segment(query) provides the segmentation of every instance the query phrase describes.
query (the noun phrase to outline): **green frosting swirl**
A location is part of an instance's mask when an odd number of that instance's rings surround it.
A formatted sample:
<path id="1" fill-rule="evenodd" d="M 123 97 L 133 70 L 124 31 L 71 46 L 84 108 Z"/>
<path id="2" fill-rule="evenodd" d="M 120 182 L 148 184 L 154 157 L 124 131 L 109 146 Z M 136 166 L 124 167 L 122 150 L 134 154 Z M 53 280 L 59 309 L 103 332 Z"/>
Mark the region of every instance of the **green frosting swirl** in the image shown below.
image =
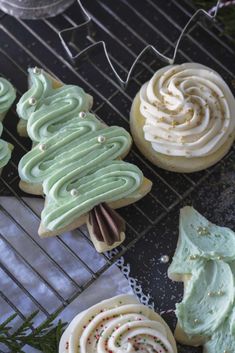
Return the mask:
<path id="1" fill-rule="evenodd" d="M 33 69 L 29 69 L 29 77 L 30 87 L 28 91 L 22 96 L 17 105 L 17 112 L 20 118 L 28 120 L 27 127 L 27 132 L 33 141 L 38 142 L 42 139 L 50 136 L 60 130 L 68 122 L 79 114 L 81 111 L 86 112 L 92 107 L 92 97 L 85 93 L 83 89 L 74 85 L 64 85 L 58 88 L 53 88 L 52 79 L 47 73 L 40 69 L 35 68 Z M 32 105 L 32 97 L 34 101 Z"/>
<path id="2" fill-rule="evenodd" d="M 57 133 L 51 137 L 43 140 L 21 159 L 19 166 L 19 173 L 22 180 L 32 184 L 42 184 L 47 200 L 46 205 L 42 213 L 42 223 L 44 227 L 50 230 L 57 230 L 71 223 L 83 214 L 86 213 L 101 202 L 110 202 L 132 196 L 142 183 L 143 179 L 142 172 L 135 166 L 120 160 L 114 160 L 124 156 L 130 148 L 131 144 L 131 138 L 127 131 L 119 127 L 105 127 L 93 114 L 87 114 L 85 118 L 75 118 Z M 73 190 L 76 191 L 75 195 L 72 194 Z M 42 152 L 42 144 L 44 148 Z"/>
<path id="3" fill-rule="evenodd" d="M 168 271 L 169 277 L 174 278 L 178 276 L 190 275 L 188 279 L 183 300 L 181 303 L 176 305 L 176 314 L 178 318 L 180 326 L 189 337 L 200 336 L 204 337 L 205 345 L 205 351 L 208 353 L 219 353 L 223 352 L 232 353 L 235 351 L 235 312 L 234 304 L 235 260 L 235 233 L 228 228 L 217 226 L 211 223 L 191 207 L 184 207 L 181 211 L 178 247 Z"/>
<path id="4" fill-rule="evenodd" d="M 0 78 L 0 114 L 7 112 L 13 103 L 16 97 L 16 93 L 14 88 L 10 82 L 4 78 Z"/>
<path id="5" fill-rule="evenodd" d="M 11 149 L 9 148 L 9 144 L 5 141 L 1 139 L 0 140 L 0 169 L 4 167 L 7 164 L 11 157 Z M 3 129 L 2 123 L 0 121 L 0 137 L 1 137 Z"/>
<path id="6" fill-rule="evenodd" d="M 28 120 L 30 116 L 40 105 L 45 97 L 46 97 L 53 92 L 52 83 L 51 79 L 43 70 L 39 69 L 35 71 L 35 69 L 30 68 L 28 69 L 29 77 L 29 82 L 30 88 L 20 99 L 17 105 L 17 113 L 19 117 L 25 120 Z M 35 105 L 30 104 L 30 98 L 35 98 Z"/>
<path id="7" fill-rule="evenodd" d="M 80 111 L 86 112 L 89 108 L 89 100 L 85 97 L 87 96 L 81 88 L 77 86 L 66 85 L 56 90 L 54 94 L 44 99 L 42 106 L 40 108 L 30 115 L 27 126 L 27 130 L 29 135 L 32 140 L 38 142 L 43 139 L 51 136 L 64 127 L 66 127 L 69 121 L 75 117 L 78 116 Z"/>

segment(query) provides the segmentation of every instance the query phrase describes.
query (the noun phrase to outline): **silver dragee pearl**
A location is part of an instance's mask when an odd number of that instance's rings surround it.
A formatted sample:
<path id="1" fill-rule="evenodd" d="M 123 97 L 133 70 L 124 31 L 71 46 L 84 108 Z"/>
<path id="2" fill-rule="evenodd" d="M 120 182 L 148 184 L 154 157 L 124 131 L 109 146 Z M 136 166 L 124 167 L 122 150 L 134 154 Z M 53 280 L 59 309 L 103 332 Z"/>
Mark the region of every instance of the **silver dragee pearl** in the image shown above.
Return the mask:
<path id="1" fill-rule="evenodd" d="M 99 137 L 98 135 L 98 142 L 100 143 L 104 143 L 106 140 L 105 136 L 100 135 Z"/>
<path id="2" fill-rule="evenodd" d="M 38 67 L 34 67 L 33 69 L 33 73 L 36 74 L 40 74 L 41 72 L 41 71 Z"/>
<path id="3" fill-rule="evenodd" d="M 32 107 L 33 106 L 37 104 L 37 99 L 34 97 L 30 97 L 29 99 L 29 103 Z"/>
<path id="4" fill-rule="evenodd" d="M 162 255 L 160 259 L 161 262 L 164 263 L 168 263 L 169 261 L 169 256 L 167 255 Z"/>
<path id="5" fill-rule="evenodd" d="M 77 196 L 78 194 L 78 190 L 76 189 L 72 189 L 70 192 L 71 196 Z"/>
<path id="6" fill-rule="evenodd" d="M 39 148 L 43 153 L 47 148 L 45 144 L 39 144 Z"/>
<path id="7" fill-rule="evenodd" d="M 79 118 L 85 118 L 87 114 L 84 112 L 80 112 L 79 114 Z"/>

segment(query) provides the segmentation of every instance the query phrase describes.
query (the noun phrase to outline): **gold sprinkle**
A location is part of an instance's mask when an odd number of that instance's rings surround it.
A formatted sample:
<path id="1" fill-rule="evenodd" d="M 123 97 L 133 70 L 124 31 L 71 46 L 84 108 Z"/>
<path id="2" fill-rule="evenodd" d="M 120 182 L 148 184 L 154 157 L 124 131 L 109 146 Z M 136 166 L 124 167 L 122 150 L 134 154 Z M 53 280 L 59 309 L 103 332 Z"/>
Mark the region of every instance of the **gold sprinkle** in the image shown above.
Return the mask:
<path id="1" fill-rule="evenodd" d="M 191 260 L 195 260 L 199 258 L 199 256 L 197 255 L 190 255 L 189 259 Z"/>
<path id="2" fill-rule="evenodd" d="M 221 290 L 220 290 L 216 292 L 208 292 L 208 296 L 210 297 L 215 296 L 223 296 L 224 294 L 225 293 Z"/>
<path id="3" fill-rule="evenodd" d="M 161 116 L 158 120 L 158 122 L 164 122 L 164 118 L 162 117 Z"/>
<path id="4" fill-rule="evenodd" d="M 197 324 L 199 323 L 199 319 L 194 319 L 194 323 Z"/>
<path id="5" fill-rule="evenodd" d="M 217 260 L 222 260 L 224 258 L 221 256 L 217 256 Z"/>
<path id="6" fill-rule="evenodd" d="M 172 120 L 171 125 L 174 127 L 178 125 L 178 122 L 174 120 Z"/>
<path id="7" fill-rule="evenodd" d="M 220 289 L 217 293 L 218 296 L 223 296 L 224 294 L 225 293 L 221 290 Z"/>
<path id="8" fill-rule="evenodd" d="M 210 233 L 208 229 L 209 228 L 203 227 L 198 227 L 197 230 L 198 234 L 201 235 L 205 236 L 210 235 Z"/>

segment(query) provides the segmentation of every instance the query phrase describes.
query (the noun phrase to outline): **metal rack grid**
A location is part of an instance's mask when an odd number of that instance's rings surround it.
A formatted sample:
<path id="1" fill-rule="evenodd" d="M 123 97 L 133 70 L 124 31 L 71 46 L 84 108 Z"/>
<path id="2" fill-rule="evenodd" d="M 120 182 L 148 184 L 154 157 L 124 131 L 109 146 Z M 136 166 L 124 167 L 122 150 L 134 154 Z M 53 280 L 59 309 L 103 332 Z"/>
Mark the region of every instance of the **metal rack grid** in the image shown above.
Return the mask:
<path id="1" fill-rule="evenodd" d="M 29 256 L 18 245 L 14 235 L 2 234 L 0 228 L 0 249 L 3 245 L 16 260 L 29 271 L 29 275 L 35 277 L 39 283 L 45 287 L 45 292 L 55 298 L 53 307 L 48 308 L 44 298 L 34 289 L 25 286 L 24 282 L 11 266 L 11 257 L 5 262 L 0 257 L 0 272 L 5 278 L 5 286 L 0 288 L 0 314 L 3 306 L 9 308 L 9 314 L 18 312 L 17 324 L 31 313 L 23 303 L 30 301 L 30 308 L 39 309 L 38 322 L 42 321 L 56 311 L 61 310 L 100 276 L 116 259 L 125 254 L 132 245 L 143 237 L 152 227 L 156 227 L 167 214 L 183 200 L 213 172 L 215 167 L 208 170 L 190 175 L 170 173 L 156 168 L 145 160 L 134 146 L 127 159 L 139 166 L 147 177 L 153 181 L 154 185 L 150 194 L 136 204 L 120 210 L 127 223 L 127 240 L 117 250 L 114 255 L 108 254 L 99 255 L 95 254 L 92 262 L 85 258 L 82 252 L 74 250 L 74 239 L 61 236 L 43 242 L 35 233 L 31 233 L 29 224 L 23 224 L 5 201 L 0 204 L 0 219 L 7 219 L 22 235 L 22 240 L 31 243 L 35 253 Z M 68 60 L 59 40 L 58 34 L 60 30 L 78 24 L 81 19 L 81 12 L 75 4 L 63 14 L 54 18 L 40 21 L 21 21 L 3 14 L 0 21 L 0 30 L 1 46 L 0 50 L 1 74 L 11 80 L 17 90 L 18 98 L 27 88 L 27 66 L 35 66 L 42 67 L 53 75 L 68 83 L 74 83 L 80 85 L 89 93 L 94 96 L 93 112 L 110 125 L 117 124 L 129 130 L 128 117 L 131 102 L 139 87 L 154 73 L 159 64 L 151 52 L 137 64 L 126 91 L 119 86 L 104 59 L 101 51 L 75 67 Z M 160 0 L 157 4 L 152 0 L 148 0 L 144 3 L 122 0 L 118 3 L 104 0 L 90 1 L 82 2 L 92 16 L 94 34 L 79 39 L 79 46 L 72 45 L 75 52 L 100 39 L 106 40 L 111 59 L 121 73 L 126 74 L 131 63 L 140 50 L 150 42 L 154 44 L 166 55 L 171 55 L 179 34 L 194 10 L 185 0 L 180 3 L 176 0 L 166 1 Z M 219 27 L 215 23 L 210 29 L 201 23 L 194 23 L 178 52 L 177 62 L 198 61 L 214 68 L 231 84 L 235 73 L 234 48 L 229 45 L 229 39 L 223 36 Z M 16 131 L 17 117 L 13 106 L 4 123 L 4 139 L 14 144 L 15 148 L 12 159 L 0 178 L 0 196 L 7 196 L 4 200 L 14 197 L 15 207 L 19 206 L 32 222 L 39 223 L 39 217 L 26 196 L 18 187 L 17 164 L 22 155 L 30 149 L 30 143 L 28 139 L 19 138 Z M 70 257 L 72 267 L 77 266 L 84 269 L 87 275 L 82 281 L 63 266 L 63 257 Z M 83 245 L 92 248 L 84 227 L 75 231 Z M 48 262 L 49 269 L 48 273 L 41 273 L 34 256 Z M 53 273 L 67 281 L 69 290 L 60 287 L 53 282 Z M 22 297 L 22 305 L 16 304 L 14 297 L 9 296 L 9 286 L 14 286 L 16 295 Z M 133 17 L 133 22 L 128 22 L 123 13 Z M 157 26 L 151 23 L 153 13 Z M 95 261 L 103 266 L 96 268 Z M 140 23 L 139 28 L 131 24 Z M 53 243 L 54 254 L 50 252 Z"/>

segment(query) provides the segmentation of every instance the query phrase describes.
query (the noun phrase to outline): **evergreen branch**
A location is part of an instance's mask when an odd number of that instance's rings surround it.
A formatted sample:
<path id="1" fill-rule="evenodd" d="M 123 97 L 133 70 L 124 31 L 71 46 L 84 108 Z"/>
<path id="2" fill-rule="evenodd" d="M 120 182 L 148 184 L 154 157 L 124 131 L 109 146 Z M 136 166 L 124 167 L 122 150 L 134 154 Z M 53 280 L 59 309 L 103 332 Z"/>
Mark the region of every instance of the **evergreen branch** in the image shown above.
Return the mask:
<path id="1" fill-rule="evenodd" d="M 219 21 L 223 24 L 224 30 L 224 34 L 230 35 L 231 36 L 235 39 L 235 5 L 230 5 L 232 6 L 225 6 L 219 9 L 219 11 L 217 17 Z M 193 0 L 193 1 L 198 7 L 203 8 L 207 10 L 211 9 L 216 4 L 216 0 Z"/>
<path id="2" fill-rule="evenodd" d="M 23 347 L 27 345 L 37 349 L 45 353 L 58 353 L 58 347 L 61 336 L 63 334 L 64 328 L 66 324 L 59 320 L 56 326 L 53 326 L 53 322 L 59 313 L 57 312 L 48 319 L 36 328 L 34 329 L 33 321 L 37 315 L 38 311 L 30 315 L 24 322 L 15 332 L 11 333 L 12 328 L 9 324 L 14 320 L 17 314 L 11 316 L 0 325 L 0 342 L 8 348 L 11 353 L 24 353 Z"/>

